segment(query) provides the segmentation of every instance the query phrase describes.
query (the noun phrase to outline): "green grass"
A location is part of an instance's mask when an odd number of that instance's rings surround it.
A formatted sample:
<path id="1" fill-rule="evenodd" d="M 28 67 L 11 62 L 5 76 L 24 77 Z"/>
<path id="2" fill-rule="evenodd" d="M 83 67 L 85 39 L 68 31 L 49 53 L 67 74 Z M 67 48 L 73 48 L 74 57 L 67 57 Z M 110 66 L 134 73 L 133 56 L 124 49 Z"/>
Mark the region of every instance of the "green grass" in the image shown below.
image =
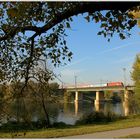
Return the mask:
<path id="1" fill-rule="evenodd" d="M 121 137 L 124 138 L 140 138 L 140 132 L 139 134 L 127 135 L 129 136 Z"/>
<path id="2" fill-rule="evenodd" d="M 43 129 L 31 131 L 27 131 L 25 136 L 24 137 L 24 132 L 12 133 L 6 133 L 0 132 L 0 138 L 33 138 L 53 138 L 69 136 L 76 135 L 86 134 L 91 133 L 103 131 L 119 129 L 124 128 L 126 128 L 140 126 L 140 116 L 136 116 L 134 117 L 129 117 L 128 119 L 120 120 L 118 121 L 105 124 L 101 124 L 97 125 L 93 124 L 87 125 L 71 126 L 67 128 L 55 128 Z"/>
<path id="3" fill-rule="evenodd" d="M 140 138 L 140 132 L 139 134 L 127 135 L 129 136 L 121 137 L 124 138 Z"/>

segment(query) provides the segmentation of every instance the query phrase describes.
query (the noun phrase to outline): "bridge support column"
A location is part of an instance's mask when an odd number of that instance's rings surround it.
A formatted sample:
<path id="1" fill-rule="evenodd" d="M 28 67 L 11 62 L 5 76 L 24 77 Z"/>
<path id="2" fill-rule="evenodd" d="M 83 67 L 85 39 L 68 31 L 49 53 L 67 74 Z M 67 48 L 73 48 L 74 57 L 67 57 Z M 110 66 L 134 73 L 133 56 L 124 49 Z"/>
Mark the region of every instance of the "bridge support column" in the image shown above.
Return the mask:
<path id="1" fill-rule="evenodd" d="M 100 111 L 104 111 L 104 104 L 100 102 L 96 103 L 95 104 L 95 111 L 99 112 Z"/>
<path id="2" fill-rule="evenodd" d="M 102 91 L 96 91 L 96 97 L 95 104 L 100 104 L 98 103 L 104 102 L 105 98 L 104 96 L 104 92 Z"/>
<path id="3" fill-rule="evenodd" d="M 124 115 L 127 116 L 130 114 L 129 102 L 125 101 L 123 103 Z"/>
<path id="4" fill-rule="evenodd" d="M 74 100 L 75 104 L 75 115 L 77 116 L 78 115 L 79 105 L 82 101 L 83 99 L 83 94 L 78 92 L 77 90 L 75 93 L 75 102 Z"/>
<path id="5" fill-rule="evenodd" d="M 75 102 L 78 102 L 83 100 L 83 94 L 78 92 L 77 90 L 75 93 Z"/>
<path id="6" fill-rule="evenodd" d="M 131 114 L 131 111 L 130 107 L 131 103 L 134 93 L 132 90 L 125 90 L 124 93 L 124 98 L 123 105 L 124 111 L 124 115 L 127 116 L 130 114 Z"/>
<path id="7" fill-rule="evenodd" d="M 124 101 L 126 102 L 130 101 L 130 100 L 134 94 L 135 93 L 131 90 L 125 90 L 124 93 Z"/>
<path id="8" fill-rule="evenodd" d="M 102 91 L 96 91 L 96 99 L 94 103 L 95 105 L 95 110 L 98 111 L 102 111 L 104 107 L 103 102 L 104 104 L 105 97 L 104 96 L 104 92 Z"/>

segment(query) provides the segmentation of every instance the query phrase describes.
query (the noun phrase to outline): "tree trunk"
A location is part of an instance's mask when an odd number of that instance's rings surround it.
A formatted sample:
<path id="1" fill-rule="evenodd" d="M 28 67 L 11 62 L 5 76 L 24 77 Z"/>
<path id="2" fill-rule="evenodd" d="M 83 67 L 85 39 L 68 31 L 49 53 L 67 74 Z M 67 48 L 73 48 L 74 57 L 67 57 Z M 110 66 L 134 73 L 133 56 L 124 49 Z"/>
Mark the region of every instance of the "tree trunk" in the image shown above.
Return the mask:
<path id="1" fill-rule="evenodd" d="M 46 120 L 46 127 L 48 128 L 50 125 L 50 121 L 49 117 L 45 104 L 43 93 L 41 93 L 42 99 L 41 98 L 42 104 L 42 106 L 45 114 Z"/>

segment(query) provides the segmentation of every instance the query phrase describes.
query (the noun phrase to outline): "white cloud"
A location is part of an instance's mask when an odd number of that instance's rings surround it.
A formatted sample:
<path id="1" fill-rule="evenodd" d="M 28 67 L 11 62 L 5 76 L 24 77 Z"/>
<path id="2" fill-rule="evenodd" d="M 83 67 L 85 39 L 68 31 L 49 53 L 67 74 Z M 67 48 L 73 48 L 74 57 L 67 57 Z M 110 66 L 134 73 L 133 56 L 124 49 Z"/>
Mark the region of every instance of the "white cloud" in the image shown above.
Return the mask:
<path id="1" fill-rule="evenodd" d="M 132 42 L 130 43 L 129 43 L 116 47 L 109 49 L 106 50 L 98 53 L 96 54 L 102 54 L 106 53 L 117 50 L 121 49 L 130 45 L 139 44 L 140 44 L 140 42 Z"/>
<path id="2" fill-rule="evenodd" d="M 134 60 L 135 56 L 130 56 L 132 57 L 126 57 L 113 62 L 114 63 L 123 63 L 128 62 L 132 60 Z"/>
<path id="3" fill-rule="evenodd" d="M 101 52 L 96 53 L 95 55 L 99 55 L 108 53 L 109 52 L 115 51 L 129 46 L 132 45 L 136 44 L 140 44 L 140 42 L 133 42 L 129 43 L 126 44 L 122 45 L 121 45 L 117 47 L 111 48 Z M 79 64 L 80 63 L 84 61 L 88 61 L 86 60 L 91 59 L 93 60 L 91 56 L 87 56 L 87 57 L 82 58 L 65 66 L 64 69 L 73 65 Z M 131 57 L 131 59 L 132 59 L 132 58 Z M 96 59 L 95 58 L 95 60 L 96 60 Z M 123 61 L 123 60 L 122 59 L 122 61 Z M 124 61 L 125 61 L 125 60 L 124 59 Z"/>

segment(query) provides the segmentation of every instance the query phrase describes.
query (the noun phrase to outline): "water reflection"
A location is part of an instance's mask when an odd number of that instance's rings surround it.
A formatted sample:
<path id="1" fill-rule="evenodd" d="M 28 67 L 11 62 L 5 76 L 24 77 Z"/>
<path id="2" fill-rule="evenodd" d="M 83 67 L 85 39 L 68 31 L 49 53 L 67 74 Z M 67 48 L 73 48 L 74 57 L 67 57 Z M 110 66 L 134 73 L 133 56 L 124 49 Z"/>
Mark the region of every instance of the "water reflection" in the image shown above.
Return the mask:
<path id="1" fill-rule="evenodd" d="M 123 102 L 124 114 L 126 116 L 128 116 L 130 112 L 129 105 L 130 104 L 126 101 Z"/>
<path id="2" fill-rule="evenodd" d="M 100 111 L 104 111 L 104 103 L 95 102 L 95 111 L 99 112 Z"/>
<path id="3" fill-rule="evenodd" d="M 51 122 L 64 122 L 68 124 L 73 124 L 82 116 L 94 111 L 104 111 L 105 113 L 109 112 L 113 112 L 120 115 L 130 115 L 128 114 L 133 113 L 128 102 L 118 103 L 114 104 L 105 102 L 106 103 L 100 103 L 96 104 L 88 102 L 75 102 L 71 103 L 52 103 L 46 104 L 49 116 L 50 116 L 51 120 Z M 11 115 L 12 117 L 17 119 L 25 117 L 22 115 L 26 115 L 26 118 L 28 115 L 28 118 L 34 121 L 36 121 L 40 119 L 45 119 L 45 116 L 42 107 L 38 105 L 38 106 L 34 104 L 31 102 L 27 102 L 28 107 L 28 111 L 27 111 L 23 113 L 25 110 L 21 105 L 19 115 L 17 112 L 17 107 L 19 106 L 13 105 L 11 108 Z"/>
<path id="4" fill-rule="evenodd" d="M 96 104 L 84 102 L 80 103 L 76 102 L 74 103 L 70 103 L 64 104 L 64 107 L 66 111 L 60 113 L 57 119 L 57 121 L 62 121 L 66 123 L 73 124 L 74 124 L 76 120 L 78 120 L 81 116 L 86 114 L 87 112 L 87 114 L 94 111 L 102 111 L 106 113 L 109 112 L 114 112 L 116 114 L 120 115 L 124 115 L 126 110 L 127 110 L 127 106 L 124 107 L 122 103 L 115 103 L 117 104 L 109 103 L 102 103 Z"/>
<path id="5" fill-rule="evenodd" d="M 78 115 L 79 103 L 78 101 L 75 101 L 75 115 L 77 116 Z"/>

